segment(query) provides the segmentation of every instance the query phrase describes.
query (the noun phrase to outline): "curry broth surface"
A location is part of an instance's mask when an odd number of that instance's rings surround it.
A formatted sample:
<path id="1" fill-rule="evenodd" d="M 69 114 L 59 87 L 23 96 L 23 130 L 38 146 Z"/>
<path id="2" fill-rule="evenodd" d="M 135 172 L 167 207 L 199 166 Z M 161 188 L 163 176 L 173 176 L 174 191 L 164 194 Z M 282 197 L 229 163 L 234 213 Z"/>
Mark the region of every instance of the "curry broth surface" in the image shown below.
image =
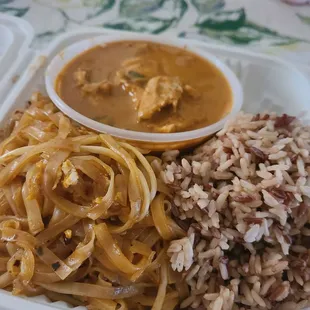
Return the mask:
<path id="1" fill-rule="evenodd" d="M 230 112 L 232 104 L 232 93 L 229 85 L 223 74 L 212 64 L 195 54 L 183 49 L 151 42 L 131 41 L 121 41 L 94 47 L 79 55 L 68 64 L 59 75 L 56 84 L 56 90 L 62 99 L 71 107 L 80 113 L 90 118 L 115 127 L 136 131 L 151 132 L 161 132 L 156 128 L 169 123 L 184 123 L 184 129 L 175 131 L 184 131 L 196 129 L 212 124 L 218 121 Z M 87 70 L 90 74 L 90 82 L 97 82 L 105 79 L 113 83 L 117 72 L 124 61 L 134 57 L 139 57 L 144 60 L 152 59 L 159 63 L 159 75 L 174 77 L 179 77 L 182 83 L 191 85 L 199 94 L 198 100 L 186 95 L 182 96 L 176 110 L 171 107 L 166 107 L 147 120 L 139 120 L 136 107 L 128 93 L 119 85 L 113 85 L 110 94 L 86 94 L 75 84 L 74 73 L 78 70 Z"/>

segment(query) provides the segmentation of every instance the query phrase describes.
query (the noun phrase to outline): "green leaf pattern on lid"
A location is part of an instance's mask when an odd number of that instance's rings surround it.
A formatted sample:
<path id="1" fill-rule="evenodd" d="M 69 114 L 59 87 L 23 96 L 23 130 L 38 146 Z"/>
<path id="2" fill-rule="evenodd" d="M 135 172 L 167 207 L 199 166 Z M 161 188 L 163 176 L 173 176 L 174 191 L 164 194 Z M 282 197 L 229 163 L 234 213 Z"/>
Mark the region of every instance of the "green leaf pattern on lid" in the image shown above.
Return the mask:
<path id="1" fill-rule="evenodd" d="M 310 14 L 307 16 L 306 16 L 302 14 L 297 14 L 297 15 L 301 21 L 305 24 L 310 25 Z"/>
<path id="2" fill-rule="evenodd" d="M 192 3 L 198 12 L 203 13 L 207 13 L 223 8 L 225 5 L 225 0 L 208 0 L 210 1 L 202 0 L 191 0 Z"/>
<path id="3" fill-rule="evenodd" d="M 188 6 L 186 0 L 146 0 L 142 1 L 136 0 L 120 0 L 119 16 L 112 21 L 107 22 L 102 25 L 105 27 L 120 30 L 158 34 L 163 32 L 177 25 L 180 21 L 187 10 Z"/>
<path id="4" fill-rule="evenodd" d="M 240 45 L 265 51 L 271 48 L 283 48 L 287 50 L 298 49 L 310 51 L 310 32 L 307 28 L 310 24 L 310 6 L 300 7 L 288 6 L 277 0 L 259 0 L 259 2 L 246 0 L 22 0 L 0 0 L 0 12 L 24 18 L 34 25 L 36 37 L 33 47 L 41 48 L 49 42 L 56 36 L 68 30 L 77 29 L 82 26 L 103 27 L 110 29 L 157 34 L 166 33 L 173 36 L 229 44 Z"/>

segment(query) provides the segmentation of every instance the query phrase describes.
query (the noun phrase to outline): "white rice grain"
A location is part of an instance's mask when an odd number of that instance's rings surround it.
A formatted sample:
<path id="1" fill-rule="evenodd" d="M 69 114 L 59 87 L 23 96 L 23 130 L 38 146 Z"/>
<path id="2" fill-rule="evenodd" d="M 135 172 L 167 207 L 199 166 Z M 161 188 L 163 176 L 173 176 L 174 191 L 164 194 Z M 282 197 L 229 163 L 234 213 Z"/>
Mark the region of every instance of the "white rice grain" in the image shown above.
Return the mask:
<path id="1" fill-rule="evenodd" d="M 250 228 L 245 234 L 244 237 L 244 241 L 247 242 L 251 243 L 255 241 L 260 229 L 260 226 L 257 224 L 256 224 L 251 227 Z"/>
<path id="2" fill-rule="evenodd" d="M 270 194 L 265 190 L 262 190 L 263 197 L 266 204 L 272 207 L 275 207 L 279 205 L 279 202 Z"/>
<path id="3" fill-rule="evenodd" d="M 270 154 L 268 157 L 269 160 L 278 160 L 287 156 L 287 152 L 283 151 L 279 151 L 278 153 L 274 154 Z"/>

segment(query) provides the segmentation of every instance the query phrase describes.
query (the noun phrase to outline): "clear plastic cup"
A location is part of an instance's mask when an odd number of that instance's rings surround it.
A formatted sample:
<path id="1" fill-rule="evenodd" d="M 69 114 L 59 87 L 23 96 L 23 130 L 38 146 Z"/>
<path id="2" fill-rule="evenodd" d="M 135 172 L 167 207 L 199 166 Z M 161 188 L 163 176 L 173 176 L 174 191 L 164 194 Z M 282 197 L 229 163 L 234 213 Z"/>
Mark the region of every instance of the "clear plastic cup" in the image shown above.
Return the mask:
<path id="1" fill-rule="evenodd" d="M 190 147 L 197 144 L 221 129 L 229 118 L 233 117 L 240 111 L 243 101 L 243 91 L 240 82 L 236 76 L 228 66 L 213 55 L 196 47 L 191 46 L 191 43 L 185 43 L 177 39 L 168 39 L 158 36 L 159 37 L 140 34 L 117 34 L 119 35 L 102 36 L 80 41 L 69 46 L 54 57 L 48 66 L 45 75 L 45 82 L 47 91 L 50 98 L 61 111 L 74 120 L 87 127 L 96 131 L 106 133 L 118 138 L 126 140 L 135 145 L 146 149 L 159 151 L 170 149 L 180 149 Z M 80 54 L 96 46 L 119 41 L 145 41 L 159 43 L 186 49 L 196 54 L 205 59 L 217 67 L 223 74 L 227 80 L 231 88 L 232 94 L 232 107 L 230 113 L 216 123 L 195 130 L 173 133 L 156 133 L 140 132 L 122 129 L 110 126 L 93 120 L 77 112 L 63 101 L 57 93 L 55 89 L 55 84 L 58 76 L 69 62 Z"/>

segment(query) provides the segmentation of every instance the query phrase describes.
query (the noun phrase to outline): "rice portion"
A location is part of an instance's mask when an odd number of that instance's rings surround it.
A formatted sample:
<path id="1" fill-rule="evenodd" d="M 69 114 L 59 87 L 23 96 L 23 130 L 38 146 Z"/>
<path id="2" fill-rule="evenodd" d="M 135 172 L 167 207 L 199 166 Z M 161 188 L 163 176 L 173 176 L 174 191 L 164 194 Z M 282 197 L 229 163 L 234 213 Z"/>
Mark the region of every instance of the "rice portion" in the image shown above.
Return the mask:
<path id="1" fill-rule="evenodd" d="M 163 153 L 161 178 L 168 186 L 173 194 L 172 211 L 175 220 L 183 229 L 187 230 L 188 237 L 172 241 L 168 250 L 172 268 L 183 273 L 184 278 L 190 288 L 190 296 L 182 302 L 181 308 L 217 310 L 265 309 L 294 310 L 301 309 L 310 304 L 310 160 L 310 128 L 304 126 L 293 117 L 288 116 L 240 114 L 235 120 L 231 121 L 213 138 L 187 156 L 180 156 L 177 151 Z"/>

